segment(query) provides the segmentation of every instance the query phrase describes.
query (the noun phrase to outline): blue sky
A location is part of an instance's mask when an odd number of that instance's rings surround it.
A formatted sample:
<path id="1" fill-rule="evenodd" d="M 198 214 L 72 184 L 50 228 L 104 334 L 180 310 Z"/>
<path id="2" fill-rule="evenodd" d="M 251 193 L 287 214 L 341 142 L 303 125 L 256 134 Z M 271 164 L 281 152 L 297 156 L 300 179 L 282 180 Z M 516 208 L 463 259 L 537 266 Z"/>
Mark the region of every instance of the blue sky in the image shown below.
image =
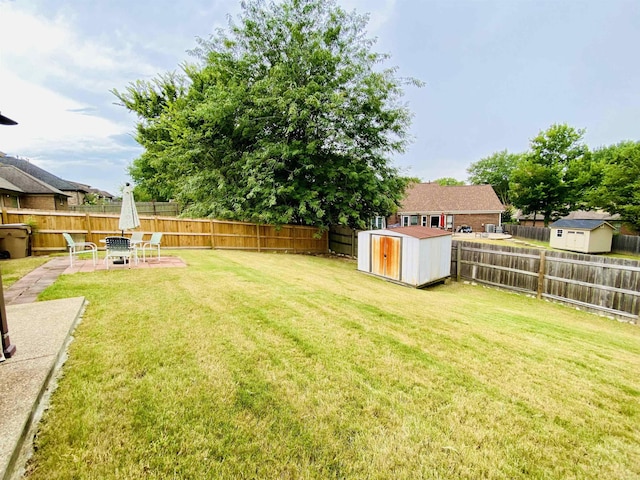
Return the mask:
<path id="1" fill-rule="evenodd" d="M 637 51 L 640 44 L 640 3 L 636 0 L 423 0 L 338 0 L 342 7 L 371 15 L 368 34 L 378 39 L 375 50 L 391 54 L 390 66 L 397 66 L 399 75 L 415 77 L 427 83 L 423 88 L 406 87 L 405 99 L 414 116 L 411 132 L 413 142 L 405 153 L 392 159 L 405 173 L 427 181 L 447 176 L 466 181 L 468 165 L 504 148 L 516 153 L 527 149 L 530 139 L 556 122 L 586 129 L 585 142 L 592 148 L 628 140 L 640 141 L 640 64 Z M 110 89 L 124 89 L 129 82 L 178 69 L 199 36 L 206 37 L 216 28 L 227 25 L 227 15 L 235 16 L 240 9 L 238 0 L 92 0 L 0 0 L 0 21 L 3 39 L 0 49 L 0 112 L 20 122 L 18 126 L 0 128 L 0 151 L 25 158 L 63 178 L 84 183 L 118 194 L 122 185 L 129 180 L 126 168 L 142 151 L 133 139 L 136 117 L 117 105 Z"/>

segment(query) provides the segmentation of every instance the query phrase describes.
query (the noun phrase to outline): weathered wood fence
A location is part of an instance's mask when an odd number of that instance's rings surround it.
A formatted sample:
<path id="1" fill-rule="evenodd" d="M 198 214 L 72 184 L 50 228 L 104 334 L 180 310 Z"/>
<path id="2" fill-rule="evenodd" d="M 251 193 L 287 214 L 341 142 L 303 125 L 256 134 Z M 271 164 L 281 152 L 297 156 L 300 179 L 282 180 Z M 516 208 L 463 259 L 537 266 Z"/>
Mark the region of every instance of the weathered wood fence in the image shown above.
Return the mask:
<path id="1" fill-rule="evenodd" d="M 591 255 L 533 249 L 458 241 L 453 240 L 452 249 L 452 275 L 459 280 L 468 280 L 534 295 L 540 298 L 571 304 L 587 310 L 603 313 L 637 324 L 640 308 L 640 262 L 631 260 Z"/>
<path id="2" fill-rule="evenodd" d="M 504 229 L 510 234 L 515 237 L 525 238 L 539 241 L 548 242 L 550 239 L 550 229 L 543 227 L 524 226 L 516 225 L 504 225 Z"/>
<path id="3" fill-rule="evenodd" d="M 357 235 L 358 231 L 346 227 L 338 226 L 332 226 L 329 231 L 329 250 L 337 254 L 349 256 L 357 259 L 358 243 L 358 237 Z"/>
<path id="4" fill-rule="evenodd" d="M 328 235 L 312 227 L 286 225 L 279 228 L 269 225 L 207 219 L 193 219 L 140 215 L 141 226 L 135 230 L 145 232 L 147 238 L 154 232 L 163 232 L 162 248 L 189 249 L 207 248 L 224 249 L 236 249 L 262 251 L 285 251 L 295 253 L 328 253 Z M 66 232 L 76 236 L 81 236 L 101 247 L 100 240 L 110 235 L 121 235 L 118 225 L 119 215 L 109 214 L 12 209 L 2 209 L 2 224 L 25 223 L 32 225 L 36 232 L 32 237 L 32 251 L 34 255 L 66 251 L 66 243 L 61 233 Z"/>

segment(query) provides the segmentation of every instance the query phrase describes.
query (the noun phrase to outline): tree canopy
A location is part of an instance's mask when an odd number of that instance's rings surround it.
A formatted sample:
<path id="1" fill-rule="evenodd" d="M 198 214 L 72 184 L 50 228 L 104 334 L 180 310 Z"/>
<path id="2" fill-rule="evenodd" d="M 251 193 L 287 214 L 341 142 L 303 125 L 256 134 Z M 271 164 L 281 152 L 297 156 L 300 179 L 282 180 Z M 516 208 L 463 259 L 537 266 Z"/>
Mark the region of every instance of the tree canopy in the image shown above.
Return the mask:
<path id="1" fill-rule="evenodd" d="M 623 220 L 631 225 L 635 230 L 640 231 L 640 142 L 625 141 L 618 144 L 596 149 L 593 153 L 593 164 L 592 173 L 598 180 L 589 193 L 589 199 L 590 203 L 607 211 L 612 214 L 619 214 Z"/>
<path id="2" fill-rule="evenodd" d="M 401 102 L 403 85 L 420 83 L 415 80 L 398 78 L 395 69 L 382 67 L 388 56 L 372 51 L 374 41 L 364 35 L 368 17 L 343 11 L 333 0 L 286 0 L 280 3 L 257 0 L 243 1 L 240 17 L 206 40 L 200 39 L 193 53 L 198 62 L 183 65 L 181 74 L 164 74 L 151 81 L 138 81 L 129 85 L 124 92 L 112 91 L 124 106 L 139 115 L 136 140 L 146 149 L 129 170 L 138 187 L 158 199 L 178 198 L 185 206 L 187 214 L 278 224 L 293 223 L 324 227 L 337 223 L 362 228 L 373 215 L 390 215 L 401 201 L 407 182 L 392 165 L 390 155 L 404 151 L 411 114 Z"/>
<path id="3" fill-rule="evenodd" d="M 588 159 L 589 150 L 582 142 L 584 131 L 575 129 L 564 124 L 555 124 L 535 137 L 530 141 L 530 150 L 512 172 L 510 188 L 513 205 L 522 209 L 523 213 L 543 213 L 546 227 L 553 216 L 567 214 L 578 202 L 581 194 L 578 181 L 581 164 Z"/>
<path id="4" fill-rule="evenodd" d="M 501 201 L 504 205 L 511 205 L 510 190 L 510 181 L 512 173 L 521 159 L 522 155 L 510 153 L 506 150 L 495 153 L 476 162 L 471 164 L 467 170 L 469 177 L 469 182 L 474 185 L 478 185 L 487 184 L 491 185 Z"/>
<path id="5" fill-rule="evenodd" d="M 460 181 L 456 179 L 453 177 L 444 177 L 437 179 L 432 183 L 436 183 L 442 186 L 460 186 L 465 184 L 465 182 L 464 181 Z"/>

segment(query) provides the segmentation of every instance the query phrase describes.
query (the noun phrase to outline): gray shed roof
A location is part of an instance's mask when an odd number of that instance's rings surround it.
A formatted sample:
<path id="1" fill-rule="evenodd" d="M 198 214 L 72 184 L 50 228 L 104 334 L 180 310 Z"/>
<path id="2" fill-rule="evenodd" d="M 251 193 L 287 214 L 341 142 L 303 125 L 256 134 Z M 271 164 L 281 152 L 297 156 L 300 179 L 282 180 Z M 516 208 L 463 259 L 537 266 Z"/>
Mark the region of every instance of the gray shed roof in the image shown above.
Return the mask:
<path id="1" fill-rule="evenodd" d="M 69 196 L 60 190 L 34 177 L 14 166 L 10 165 L 5 165 L 0 163 L 0 177 L 19 188 L 26 194 L 55 194 L 67 197 Z"/>
<path id="2" fill-rule="evenodd" d="M 610 228 L 615 229 L 612 225 L 604 220 L 598 219 L 560 219 L 550 225 L 550 228 L 568 228 L 586 230 L 593 230 L 605 224 L 609 226 Z"/>
<path id="3" fill-rule="evenodd" d="M 43 182 L 59 190 L 74 191 L 85 191 L 84 189 L 68 181 L 54 175 L 26 160 L 9 156 L 0 156 L 0 163 L 13 166 Z"/>

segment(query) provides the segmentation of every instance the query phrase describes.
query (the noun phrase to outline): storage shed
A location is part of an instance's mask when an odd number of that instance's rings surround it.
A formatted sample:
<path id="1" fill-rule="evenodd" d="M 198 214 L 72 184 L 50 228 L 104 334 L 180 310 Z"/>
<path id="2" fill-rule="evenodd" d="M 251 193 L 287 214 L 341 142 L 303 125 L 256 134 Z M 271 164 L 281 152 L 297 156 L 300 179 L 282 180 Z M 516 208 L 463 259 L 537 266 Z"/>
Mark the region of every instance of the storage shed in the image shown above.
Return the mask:
<path id="1" fill-rule="evenodd" d="M 554 248 L 584 253 L 605 253 L 611 251 L 612 239 L 613 233 L 615 229 L 611 224 L 603 220 L 591 219 L 573 220 L 565 219 L 561 219 L 550 225 L 550 246 Z"/>
<path id="2" fill-rule="evenodd" d="M 358 270 L 385 278 L 397 282 L 418 288 L 443 280 L 450 276 L 451 250 L 452 237 L 450 232 L 438 229 L 416 226 L 391 229 L 373 230 L 358 232 Z"/>

